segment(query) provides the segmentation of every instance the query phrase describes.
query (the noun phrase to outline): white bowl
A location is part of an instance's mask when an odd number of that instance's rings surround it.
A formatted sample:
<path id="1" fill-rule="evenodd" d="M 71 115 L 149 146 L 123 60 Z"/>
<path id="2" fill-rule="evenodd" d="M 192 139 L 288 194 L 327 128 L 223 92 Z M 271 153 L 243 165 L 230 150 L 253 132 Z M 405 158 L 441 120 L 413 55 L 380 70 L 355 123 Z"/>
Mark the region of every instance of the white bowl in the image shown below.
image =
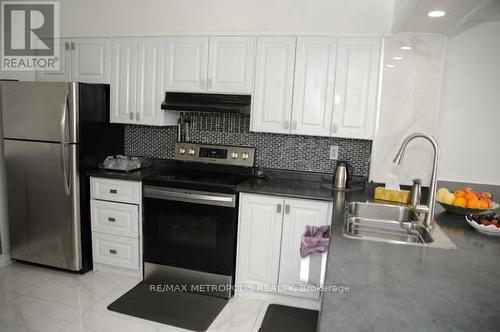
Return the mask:
<path id="1" fill-rule="evenodd" d="M 500 236 L 500 228 L 499 228 L 494 225 L 490 225 L 486 226 L 478 223 L 473 220 L 469 219 L 467 216 L 465 218 L 469 225 L 470 225 L 478 231 L 485 234 L 495 236 Z"/>

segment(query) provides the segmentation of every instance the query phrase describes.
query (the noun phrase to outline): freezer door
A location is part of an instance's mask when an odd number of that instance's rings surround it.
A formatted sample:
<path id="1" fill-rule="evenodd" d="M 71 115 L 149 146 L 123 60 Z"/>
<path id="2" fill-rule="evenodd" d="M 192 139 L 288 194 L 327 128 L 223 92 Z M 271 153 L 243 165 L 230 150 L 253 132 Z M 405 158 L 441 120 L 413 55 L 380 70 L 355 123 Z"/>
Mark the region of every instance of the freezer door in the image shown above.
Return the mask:
<path id="1" fill-rule="evenodd" d="M 6 81 L 0 83 L 2 117 L 4 138 L 57 142 L 61 141 L 74 143 L 78 142 L 78 93 L 78 83 L 32 82 L 10 82 Z"/>
<path id="2" fill-rule="evenodd" d="M 67 144 L 63 145 L 52 143 L 5 140 L 5 146 L 9 221 L 11 248 L 11 258 L 77 271 L 82 268 L 80 224 L 79 177 L 77 168 L 78 144 Z M 67 170 L 67 178 L 64 174 L 63 160 Z"/>

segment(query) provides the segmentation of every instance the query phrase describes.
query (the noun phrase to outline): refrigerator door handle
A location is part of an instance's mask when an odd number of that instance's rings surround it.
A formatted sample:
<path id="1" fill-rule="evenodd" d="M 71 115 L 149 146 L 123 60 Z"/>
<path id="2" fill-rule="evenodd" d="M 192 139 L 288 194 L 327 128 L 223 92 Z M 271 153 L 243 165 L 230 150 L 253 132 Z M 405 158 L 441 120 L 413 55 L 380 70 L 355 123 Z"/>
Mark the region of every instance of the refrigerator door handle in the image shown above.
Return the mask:
<path id="1" fill-rule="evenodd" d="M 62 109 L 60 127 L 60 136 L 61 158 L 61 162 L 63 173 L 63 178 L 65 193 L 68 196 L 70 196 L 71 188 L 71 184 L 68 172 L 68 167 L 66 161 L 66 146 L 67 144 L 65 139 L 66 127 L 66 114 L 68 113 L 69 103 L 68 97 L 69 95 L 69 90 L 66 94 L 65 101 Z"/>

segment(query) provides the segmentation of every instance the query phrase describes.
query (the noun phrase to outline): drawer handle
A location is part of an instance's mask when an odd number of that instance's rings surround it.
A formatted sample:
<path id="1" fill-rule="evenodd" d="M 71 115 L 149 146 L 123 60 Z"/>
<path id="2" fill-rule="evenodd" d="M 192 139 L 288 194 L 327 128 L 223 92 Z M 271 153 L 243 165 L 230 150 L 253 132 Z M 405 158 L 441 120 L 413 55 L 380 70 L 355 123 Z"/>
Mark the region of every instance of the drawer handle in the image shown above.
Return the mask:
<path id="1" fill-rule="evenodd" d="M 108 217 L 108 221 L 111 222 L 116 222 L 116 219 L 113 217 Z"/>
<path id="2" fill-rule="evenodd" d="M 109 253 L 114 255 L 117 254 L 117 250 L 113 249 L 109 249 Z"/>
<path id="3" fill-rule="evenodd" d="M 110 189 L 109 192 L 111 194 L 117 194 L 117 190 L 115 189 Z"/>

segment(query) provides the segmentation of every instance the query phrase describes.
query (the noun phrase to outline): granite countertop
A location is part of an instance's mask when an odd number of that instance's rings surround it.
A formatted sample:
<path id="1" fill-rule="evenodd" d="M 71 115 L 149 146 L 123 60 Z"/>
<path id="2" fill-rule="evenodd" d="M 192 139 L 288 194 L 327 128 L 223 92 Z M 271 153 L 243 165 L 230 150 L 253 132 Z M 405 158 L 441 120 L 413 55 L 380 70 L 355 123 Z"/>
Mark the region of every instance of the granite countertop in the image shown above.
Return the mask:
<path id="1" fill-rule="evenodd" d="M 139 170 L 127 172 L 107 170 L 98 168 L 86 169 L 85 175 L 94 177 L 98 177 L 115 179 L 135 181 L 142 181 L 144 177 L 154 174 L 160 170 L 152 167 L 147 167 Z"/>
<path id="2" fill-rule="evenodd" d="M 345 219 L 344 208 L 346 202 L 371 200 L 372 190 L 365 191 L 347 193 L 334 203 L 334 212 L 325 286 L 350 285 L 350 291 L 342 293 L 324 293 L 318 327 L 318 332 L 347 331 L 497 331 L 500 327 L 499 301 L 500 293 L 500 239 L 479 233 L 467 224 L 462 217 L 447 213 L 440 205 L 436 207 L 435 220 L 459 249 L 440 249 L 347 239 L 342 236 L 342 227 Z M 468 185 L 480 191 L 488 191 L 500 198 L 500 186 Z M 439 187 L 457 188 L 467 185 L 462 183 L 439 182 Z"/>
<path id="3" fill-rule="evenodd" d="M 269 176 L 262 178 L 251 178 L 243 182 L 237 187 L 237 191 L 249 193 L 275 195 L 289 197 L 332 201 L 336 201 L 339 195 L 343 197 L 345 191 L 331 189 L 332 179 L 331 174 L 315 173 L 295 172 L 275 170 L 272 172 L 266 172 Z M 354 177 L 353 186 L 353 190 L 360 190 L 364 185 L 365 177 Z"/>

